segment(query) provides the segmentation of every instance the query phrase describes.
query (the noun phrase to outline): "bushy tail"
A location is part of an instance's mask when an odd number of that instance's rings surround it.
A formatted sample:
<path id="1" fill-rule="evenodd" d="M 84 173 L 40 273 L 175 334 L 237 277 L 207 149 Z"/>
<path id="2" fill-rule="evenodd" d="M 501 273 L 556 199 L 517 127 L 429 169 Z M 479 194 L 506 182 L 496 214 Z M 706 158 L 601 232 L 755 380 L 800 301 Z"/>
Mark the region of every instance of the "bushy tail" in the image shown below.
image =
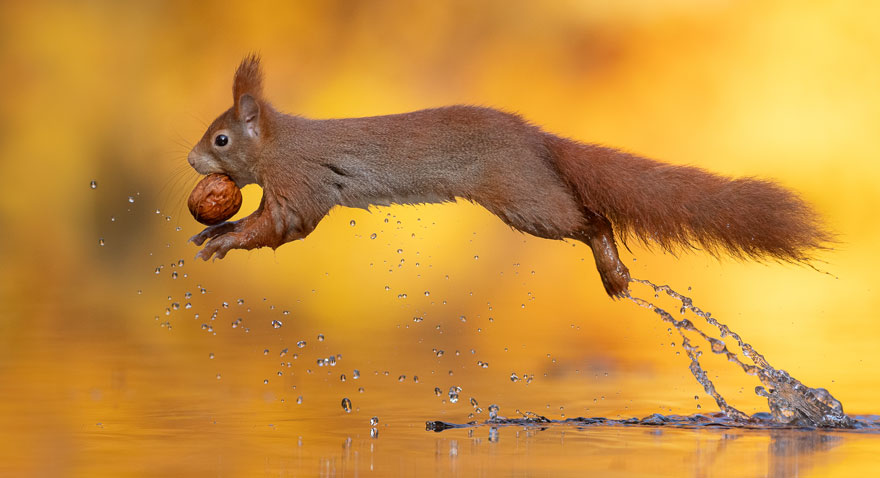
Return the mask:
<path id="1" fill-rule="evenodd" d="M 670 165 L 600 146 L 585 144 L 548 135 L 546 143 L 559 169 L 586 207 L 607 217 L 617 229 L 623 243 L 633 235 L 648 246 L 654 243 L 673 253 L 684 248 L 701 248 L 714 255 L 726 253 L 738 258 L 774 258 L 785 261 L 807 261 L 814 249 L 823 249 L 833 238 L 823 226 L 814 211 L 794 193 L 768 181 L 752 178 L 726 178 L 694 167 Z"/>

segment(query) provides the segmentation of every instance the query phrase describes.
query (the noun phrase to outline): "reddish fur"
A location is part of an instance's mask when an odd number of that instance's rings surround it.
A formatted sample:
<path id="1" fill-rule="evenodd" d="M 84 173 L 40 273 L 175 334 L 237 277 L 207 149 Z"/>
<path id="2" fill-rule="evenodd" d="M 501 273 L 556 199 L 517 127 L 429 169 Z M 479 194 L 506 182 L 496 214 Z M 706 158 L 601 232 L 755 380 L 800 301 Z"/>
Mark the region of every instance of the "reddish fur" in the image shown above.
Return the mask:
<path id="1" fill-rule="evenodd" d="M 263 200 L 256 212 L 239 221 L 211 226 L 192 238 L 198 246 L 208 241 L 198 257 L 224 257 L 228 250 L 278 246 L 307 236 L 333 207 L 439 202 L 462 198 L 480 204 L 515 229 L 543 238 L 580 240 L 591 248 L 605 291 L 614 298 L 626 294 L 630 273 L 619 259 L 612 227 L 617 227 L 622 239 L 632 236 L 671 251 L 698 246 L 713 254 L 727 253 L 736 257 L 802 261 L 831 238 L 810 208 L 796 195 L 768 181 L 747 178 L 729 179 L 691 167 L 669 165 L 600 146 L 579 143 L 549 134 L 513 115 L 489 108 L 454 106 L 379 117 L 316 120 L 279 113 L 263 98 L 259 57 L 251 55 L 241 63 L 233 80 L 233 106 L 216 119 L 190 154 L 188 160 L 201 174 L 226 173 L 240 186 L 256 182 L 263 187 Z M 213 144 L 220 133 L 230 137 L 225 147 Z"/>
<path id="2" fill-rule="evenodd" d="M 243 95 L 247 94 L 258 100 L 262 98 L 263 73 L 260 64 L 260 60 L 257 55 L 251 54 L 244 58 L 235 72 L 233 82 L 233 97 L 236 101 L 236 115 L 238 112 L 238 101 Z"/>
<path id="3" fill-rule="evenodd" d="M 647 245 L 654 243 L 671 252 L 686 248 L 700 247 L 715 256 L 725 253 L 738 258 L 773 258 L 785 261 L 804 261 L 809 259 L 808 251 L 820 248 L 831 240 L 831 236 L 822 226 L 814 211 L 795 194 L 769 181 L 752 178 L 726 178 L 694 167 L 670 165 L 601 146 L 578 143 L 548 135 L 548 143 L 563 176 L 567 178 L 586 207 L 610 219 L 624 242 L 631 234 Z"/>

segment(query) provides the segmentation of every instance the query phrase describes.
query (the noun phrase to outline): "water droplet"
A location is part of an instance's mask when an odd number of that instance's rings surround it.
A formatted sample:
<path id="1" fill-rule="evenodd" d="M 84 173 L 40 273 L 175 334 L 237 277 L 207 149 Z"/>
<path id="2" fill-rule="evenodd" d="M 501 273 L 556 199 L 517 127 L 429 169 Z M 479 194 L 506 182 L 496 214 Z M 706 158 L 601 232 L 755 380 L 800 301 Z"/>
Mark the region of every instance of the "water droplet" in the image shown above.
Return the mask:
<path id="1" fill-rule="evenodd" d="M 91 180 L 90 183 L 90 188 L 92 189 L 96 189 L 97 187 L 97 182 L 95 180 Z"/>
<path id="2" fill-rule="evenodd" d="M 135 201 L 134 197 L 132 196 L 128 196 L 128 202 L 130 203 L 134 203 Z"/>
<path id="3" fill-rule="evenodd" d="M 319 342 L 323 342 L 324 340 L 324 335 L 322 334 L 318 334 L 317 339 Z"/>
<path id="4" fill-rule="evenodd" d="M 398 381 L 400 382 L 404 382 L 406 380 L 406 376 L 405 375 L 401 375 L 398 377 Z"/>
<path id="5" fill-rule="evenodd" d="M 519 378 L 515 372 L 512 372 L 510 376 L 510 380 L 515 383 L 519 381 Z"/>
<path id="6" fill-rule="evenodd" d="M 489 419 L 492 420 L 496 419 L 499 411 L 499 406 L 496 404 L 491 404 L 488 409 L 489 411 Z"/>
<path id="7" fill-rule="evenodd" d="M 343 398 L 341 404 L 346 413 L 350 413 L 352 409 L 352 405 L 350 399 L 348 398 Z"/>
<path id="8" fill-rule="evenodd" d="M 303 396 L 298 396 L 296 400 L 297 405 L 298 404 L 302 404 L 303 400 Z"/>
<path id="9" fill-rule="evenodd" d="M 349 224 L 352 228 L 353 227 L 356 225 L 356 221 L 354 220 L 350 220 Z"/>
<path id="10" fill-rule="evenodd" d="M 277 320 L 272 320 L 271 323 L 272 327 L 276 329 L 279 328 L 280 328 L 284 325 L 283 324 L 281 321 Z"/>
<path id="11" fill-rule="evenodd" d="M 298 348 L 304 348 L 306 345 L 306 341 L 302 340 L 298 341 L 297 344 L 296 344 Z"/>
<path id="12" fill-rule="evenodd" d="M 434 392 L 435 396 L 439 396 L 438 397 L 442 395 L 442 391 L 439 387 L 435 387 Z"/>
<path id="13" fill-rule="evenodd" d="M 100 245 L 98 246 L 103 246 L 105 245 L 105 241 L 104 238 L 99 238 L 98 244 Z"/>
<path id="14" fill-rule="evenodd" d="M 359 379 L 360 377 L 360 373 L 358 369 L 354 369 L 353 372 L 353 379 Z"/>
<path id="15" fill-rule="evenodd" d="M 458 394 L 461 390 L 461 388 L 460 387 L 452 386 L 454 387 L 450 387 L 448 394 L 449 400 L 452 404 L 457 402 L 459 398 Z"/>
<path id="16" fill-rule="evenodd" d="M 714 353 L 719 354 L 726 352 L 726 345 L 721 341 L 710 337 L 709 341 L 711 345 L 711 348 Z"/>
<path id="17" fill-rule="evenodd" d="M 370 419 L 370 423 L 371 427 L 375 427 L 378 425 L 379 421 L 378 417 L 375 416 Z"/>
<path id="18" fill-rule="evenodd" d="M 377 238 L 377 234 L 376 233 L 372 233 L 370 236 L 371 241 L 372 240 Z"/>

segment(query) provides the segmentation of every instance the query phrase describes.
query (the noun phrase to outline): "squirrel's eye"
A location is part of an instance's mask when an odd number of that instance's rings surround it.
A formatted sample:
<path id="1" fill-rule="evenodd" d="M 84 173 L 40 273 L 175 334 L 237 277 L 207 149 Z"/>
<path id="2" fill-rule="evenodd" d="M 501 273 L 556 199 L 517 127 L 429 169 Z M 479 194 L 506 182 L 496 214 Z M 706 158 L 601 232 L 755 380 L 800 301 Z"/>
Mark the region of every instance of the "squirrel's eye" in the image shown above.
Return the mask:
<path id="1" fill-rule="evenodd" d="M 229 139 L 226 135 L 222 134 L 219 135 L 215 137 L 215 144 L 220 147 L 224 146 L 228 144 Z"/>

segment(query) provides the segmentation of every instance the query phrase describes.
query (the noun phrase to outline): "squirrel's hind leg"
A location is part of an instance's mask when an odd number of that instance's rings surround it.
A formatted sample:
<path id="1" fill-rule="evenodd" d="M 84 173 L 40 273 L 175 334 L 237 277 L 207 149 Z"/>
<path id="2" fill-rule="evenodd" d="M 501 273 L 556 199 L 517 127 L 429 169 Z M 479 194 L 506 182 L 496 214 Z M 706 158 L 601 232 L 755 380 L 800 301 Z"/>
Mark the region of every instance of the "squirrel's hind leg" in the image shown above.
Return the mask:
<path id="1" fill-rule="evenodd" d="M 496 202 L 490 201 L 481 202 L 491 212 L 495 214 L 510 226 L 521 231 L 538 237 L 557 240 L 569 238 L 583 242 L 591 248 L 604 287 L 609 296 L 613 298 L 623 297 L 627 292 L 630 279 L 629 272 L 620 260 L 613 235 L 611 222 L 603 216 L 581 206 L 577 206 L 572 199 L 569 205 L 562 201 L 562 207 L 553 210 L 557 213 L 551 216 L 542 215 L 533 209 L 513 208 L 509 203 L 503 208 L 497 207 Z"/>
<path id="2" fill-rule="evenodd" d="M 613 298 L 623 297 L 627 292 L 630 279 L 629 271 L 620 260 L 614 238 L 612 226 L 609 220 L 603 216 L 585 208 L 584 213 L 585 224 L 583 229 L 571 234 L 569 237 L 583 242 L 589 246 L 593 253 L 597 269 L 607 294 Z"/>

